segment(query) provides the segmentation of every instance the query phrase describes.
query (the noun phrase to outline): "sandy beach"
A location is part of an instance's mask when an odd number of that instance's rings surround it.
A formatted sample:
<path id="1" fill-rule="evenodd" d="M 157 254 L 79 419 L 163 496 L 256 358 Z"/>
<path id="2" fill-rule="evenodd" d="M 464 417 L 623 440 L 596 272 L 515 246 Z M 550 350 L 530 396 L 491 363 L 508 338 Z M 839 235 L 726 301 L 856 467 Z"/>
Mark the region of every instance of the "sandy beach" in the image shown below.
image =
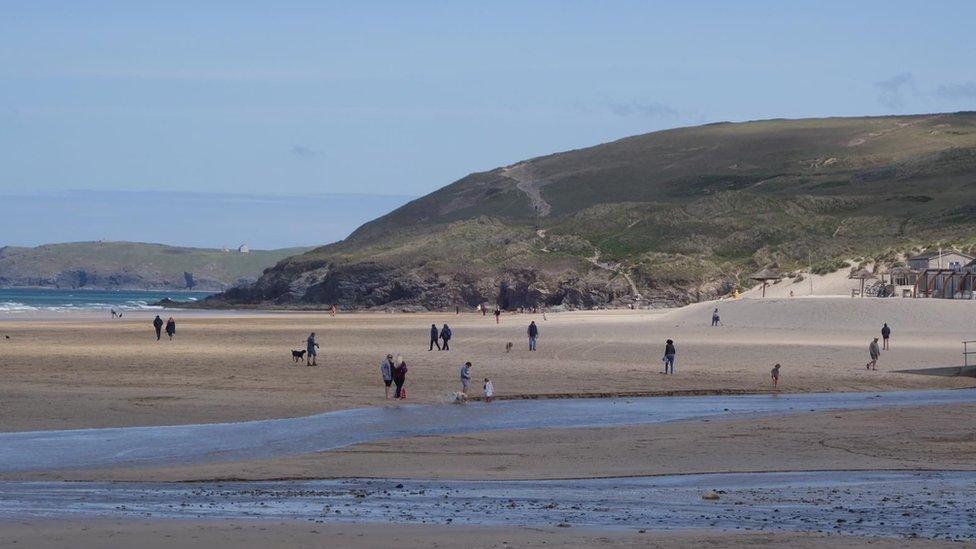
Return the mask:
<path id="1" fill-rule="evenodd" d="M 6 379 L 0 391 L 0 430 L 15 431 L 226 422 L 303 416 L 333 410 L 402 405 L 384 398 L 378 363 L 387 352 L 402 353 L 410 366 L 407 403 L 447 403 L 458 389 L 457 368 L 465 359 L 474 362 L 474 378 L 491 377 L 500 398 L 544 398 L 607 395 L 838 392 L 968 388 L 976 385 L 976 379 L 900 372 L 962 365 L 962 342 L 976 334 L 974 303 L 933 300 L 891 300 L 809 297 L 703 303 L 675 310 L 574 312 L 502 316 L 501 323 L 476 314 L 294 313 L 167 313 L 179 322 L 175 340 L 155 342 L 148 313 L 132 313 L 120 321 L 89 314 L 0 318 L 0 356 Z M 598 478 L 725 472 L 923 470 L 972 470 L 976 449 L 971 426 L 974 406 L 919 407 L 906 406 L 880 410 L 851 410 L 772 417 L 687 420 L 683 422 L 601 428 L 539 429 L 391 439 L 305 455 L 180 466 L 45 471 L 4 475 L 4 480 L 179 481 L 382 478 L 510 480 Z M 907 541 L 788 533 L 587 531 L 583 528 L 520 528 L 504 530 L 470 526 L 397 525 L 394 540 L 387 531 L 390 525 L 167 520 L 107 519 L 84 523 L 29 520 L 0 524 L 5 542 L 41 547 L 98 546 L 107 539 L 116 544 L 210 546 L 316 545 L 327 535 L 352 547 L 452 545 L 461 534 L 467 546 L 604 546 L 609 547 L 789 545 L 795 547 L 900 547 Z M 892 349 L 883 354 L 877 371 L 866 371 L 867 346 L 885 321 L 893 328 Z M 318 368 L 293 363 L 290 355 L 315 330 L 321 345 Z M 429 324 L 448 322 L 455 333 L 451 351 L 427 351 Z M 674 339 L 678 352 L 676 375 L 662 375 L 660 359 L 665 339 Z M 539 351 L 528 352 L 524 330 L 531 319 L 540 325 Z M 768 371 L 774 362 L 783 364 L 780 388 L 772 388 Z M 718 306 L 723 325 L 710 327 L 711 311 Z M 941 542 L 913 540 L 911 546 L 937 547 Z"/>
<path id="2" fill-rule="evenodd" d="M 679 392 L 770 391 L 769 370 L 775 361 L 783 364 L 780 391 L 850 391 L 968 387 L 975 379 L 904 374 L 895 370 L 957 366 L 963 362 L 961 341 L 976 335 L 974 303 L 937 300 L 859 300 L 835 298 L 809 298 L 705 303 L 668 311 L 600 311 L 534 315 L 504 315 L 500 324 L 476 314 L 329 314 L 187 315 L 172 311 L 179 324 L 175 341 L 154 341 L 149 313 L 134 313 L 121 321 L 66 315 L 63 320 L 3 318 L 0 327 L 0 356 L 6 381 L 0 389 L 0 429 L 5 431 L 219 422 L 297 416 L 337 409 L 393 405 L 384 399 L 378 365 L 387 352 L 402 353 L 410 368 L 407 383 L 409 402 L 447 402 L 458 389 L 457 368 L 465 360 L 474 362 L 474 379 L 492 378 L 498 396 Z M 885 321 L 893 327 L 892 350 L 883 354 L 877 372 L 866 372 L 867 346 Z M 302 348 L 309 331 L 317 332 L 321 347 L 317 369 L 294 364 L 289 351 Z M 452 325 L 451 351 L 429 353 L 427 332 L 431 323 Z M 676 376 L 660 375 L 664 341 L 673 338 L 678 350 Z M 525 328 L 534 319 L 541 327 L 538 352 L 527 352 Z M 709 327 L 712 306 L 719 306 L 723 326 Z M 512 353 L 504 352 L 507 341 L 515 344 Z"/>

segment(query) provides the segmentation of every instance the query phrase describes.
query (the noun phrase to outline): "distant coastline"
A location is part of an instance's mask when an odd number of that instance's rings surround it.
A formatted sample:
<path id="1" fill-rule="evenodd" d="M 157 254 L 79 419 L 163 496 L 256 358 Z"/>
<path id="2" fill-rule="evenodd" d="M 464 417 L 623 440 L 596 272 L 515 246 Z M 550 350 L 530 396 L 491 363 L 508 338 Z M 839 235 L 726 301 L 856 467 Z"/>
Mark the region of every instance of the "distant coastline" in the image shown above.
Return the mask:
<path id="1" fill-rule="evenodd" d="M 164 299 L 172 300 L 173 305 L 189 305 L 210 296 L 211 292 L 198 292 L 182 290 L 102 290 L 90 288 L 82 289 L 18 288 L 0 288 L 0 314 L 15 314 L 40 312 L 93 311 L 105 311 L 114 310 L 119 312 L 162 309 L 157 303 Z"/>

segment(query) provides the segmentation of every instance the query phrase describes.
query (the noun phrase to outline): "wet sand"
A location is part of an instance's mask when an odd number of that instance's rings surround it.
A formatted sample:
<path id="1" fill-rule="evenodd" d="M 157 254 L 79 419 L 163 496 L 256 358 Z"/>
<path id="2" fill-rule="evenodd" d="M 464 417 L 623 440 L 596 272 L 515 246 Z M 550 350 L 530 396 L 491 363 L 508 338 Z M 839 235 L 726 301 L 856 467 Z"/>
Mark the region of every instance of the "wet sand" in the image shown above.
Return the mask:
<path id="1" fill-rule="evenodd" d="M 5 479 L 155 481 L 258 480 L 340 478 L 490 479 L 495 480 L 589 478 L 722 472 L 849 470 L 972 470 L 976 459 L 976 433 L 972 430 L 976 406 L 953 406 L 811 413 L 776 418 L 703 420 L 636 426 L 584 429 L 544 429 L 483 432 L 457 436 L 424 436 L 374 442 L 331 451 L 276 459 L 235 461 L 187 466 L 61 470 L 2 475 Z"/>
<path id="2" fill-rule="evenodd" d="M 890 536 L 971 541 L 976 538 L 971 501 L 976 497 L 976 472 L 868 472 L 745 473 L 592 479 L 511 481 L 380 480 L 362 479 L 298 481 L 191 483 L 0 483 L 0 516 L 5 519 L 58 518 L 198 519 L 203 520 L 223 519 L 304 520 L 317 523 L 349 522 L 397 525 L 402 524 L 561 527 L 674 530 L 708 527 L 721 530 L 830 532 L 859 536 L 885 537 Z"/>
<path id="3" fill-rule="evenodd" d="M 329 410 L 385 404 L 378 363 L 387 352 L 402 353 L 410 366 L 407 385 L 411 402 L 446 402 L 457 389 L 457 366 L 464 360 L 474 361 L 474 378 L 492 377 L 498 395 L 527 395 L 675 391 L 770 391 L 769 370 L 773 362 L 782 362 L 782 391 L 833 391 L 946 388 L 976 385 L 976 380 L 894 373 L 901 369 L 961 364 L 961 341 L 976 334 L 975 303 L 939 300 L 809 299 L 719 302 L 723 327 L 710 328 L 711 303 L 669 311 L 601 311 L 539 315 L 504 315 L 500 324 L 476 314 L 341 314 L 331 319 L 328 314 L 179 315 L 176 341 L 154 341 L 148 313 L 133 313 L 122 321 L 66 317 L 63 321 L 0 319 L 0 351 L 6 381 L 0 389 L 0 431 L 218 422 L 301 416 Z M 893 350 L 883 355 L 877 372 L 864 371 L 868 343 L 884 321 L 893 326 Z M 303 348 L 305 336 L 316 330 L 322 347 L 318 369 L 293 364 L 289 350 Z M 431 322 L 451 324 L 455 335 L 450 352 L 428 352 L 427 333 Z M 677 376 L 660 375 L 660 356 L 666 338 L 675 339 L 678 349 Z M 539 352 L 525 351 L 525 327 L 533 318 L 541 325 Z M 516 344 L 513 353 L 504 353 L 508 341 Z"/>
<path id="4" fill-rule="evenodd" d="M 124 521 L 103 520 L 73 521 L 31 520 L 0 524 L 0 547 L 12 547 L 92 549 L 106 546 L 156 548 L 171 547 L 219 549 L 225 548 L 308 547 L 337 546 L 357 548 L 394 546 L 409 549 L 462 546 L 473 548 L 524 547 L 589 547 L 632 548 L 713 547 L 719 548 L 790 547 L 795 549 L 852 548 L 898 549 L 904 547 L 916 549 L 955 548 L 967 546 L 958 542 L 915 539 L 869 539 L 849 536 L 783 533 L 749 533 L 693 530 L 679 532 L 598 530 L 574 528 L 498 527 L 362 524 L 323 524 L 281 521 L 150 521 L 137 519 Z"/>

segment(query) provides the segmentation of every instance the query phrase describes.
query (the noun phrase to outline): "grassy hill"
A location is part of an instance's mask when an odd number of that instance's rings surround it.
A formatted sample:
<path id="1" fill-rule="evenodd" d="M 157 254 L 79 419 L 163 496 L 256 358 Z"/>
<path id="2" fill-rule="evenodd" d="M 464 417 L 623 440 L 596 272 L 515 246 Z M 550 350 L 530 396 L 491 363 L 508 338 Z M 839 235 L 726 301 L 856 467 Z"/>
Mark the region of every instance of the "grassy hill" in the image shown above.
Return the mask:
<path id="1" fill-rule="evenodd" d="M 345 240 L 281 262 L 250 288 L 231 291 L 212 300 L 212 304 L 272 304 L 310 306 L 335 302 L 348 307 L 415 306 L 442 308 L 496 301 L 508 307 L 537 305 L 591 307 L 630 302 L 637 296 L 650 303 L 682 303 L 726 293 L 759 268 L 773 263 L 787 270 L 814 262 L 821 269 L 847 257 L 892 258 L 899 252 L 940 242 L 968 249 L 976 245 L 976 112 L 909 116 L 783 120 L 715 124 L 650 133 L 592 147 L 545 156 L 466 177 L 362 226 Z"/>
<path id="2" fill-rule="evenodd" d="M 31 248 L 11 246 L 0 248 L 0 286 L 118 289 L 174 289 L 221 290 L 246 281 L 253 282 L 266 269 L 286 257 L 305 252 L 309 248 L 292 248 L 266 251 L 260 250 L 248 253 L 228 252 L 212 249 L 175 247 L 159 244 L 124 242 L 78 242 L 46 245 Z"/>

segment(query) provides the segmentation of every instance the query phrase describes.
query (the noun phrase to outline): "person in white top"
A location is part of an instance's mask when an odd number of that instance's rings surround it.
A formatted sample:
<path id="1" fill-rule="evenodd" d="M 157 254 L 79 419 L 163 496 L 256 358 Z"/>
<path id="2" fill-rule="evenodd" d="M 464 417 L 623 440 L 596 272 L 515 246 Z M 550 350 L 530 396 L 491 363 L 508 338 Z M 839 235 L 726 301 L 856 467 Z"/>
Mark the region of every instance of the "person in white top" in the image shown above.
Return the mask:
<path id="1" fill-rule="evenodd" d="M 493 385 L 489 378 L 484 378 L 484 394 L 486 402 L 492 402 L 494 392 Z"/>

